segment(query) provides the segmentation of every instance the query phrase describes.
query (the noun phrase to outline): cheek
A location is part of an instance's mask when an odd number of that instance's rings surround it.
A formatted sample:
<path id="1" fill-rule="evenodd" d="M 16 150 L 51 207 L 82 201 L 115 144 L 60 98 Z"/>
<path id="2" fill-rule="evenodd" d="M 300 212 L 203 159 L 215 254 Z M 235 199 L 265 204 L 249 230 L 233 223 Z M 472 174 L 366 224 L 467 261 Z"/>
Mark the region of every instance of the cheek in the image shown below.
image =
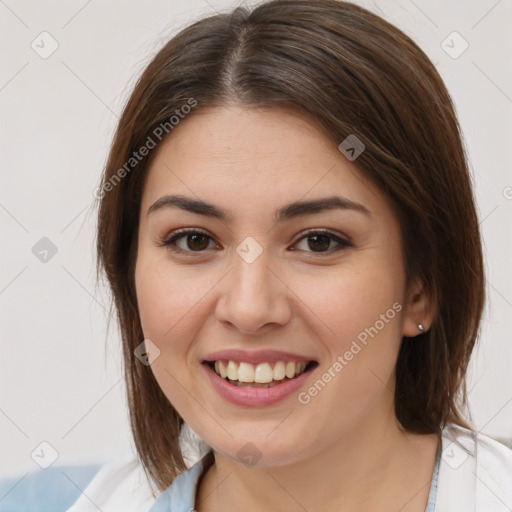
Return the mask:
<path id="1" fill-rule="evenodd" d="M 329 354 L 329 358 L 311 383 L 310 387 L 304 390 L 298 398 L 303 411 L 315 418 L 318 426 L 328 438 L 339 436 L 341 431 L 351 428 L 379 407 L 378 403 L 388 403 L 392 398 L 394 368 L 401 340 L 402 299 L 399 278 L 387 269 L 374 265 L 368 268 L 338 273 L 320 286 L 314 295 L 309 295 L 310 303 L 317 316 L 315 331 L 323 333 L 321 339 Z"/>
<path id="2" fill-rule="evenodd" d="M 330 360 L 317 378 L 329 382 L 326 386 L 331 392 L 324 393 L 322 382 L 304 396 L 304 401 L 311 404 L 311 413 L 320 414 L 326 410 L 333 411 L 331 418 L 350 418 L 354 421 L 370 411 L 373 403 L 393 386 L 393 375 L 401 339 L 403 300 L 400 268 L 381 263 L 376 258 L 365 265 L 347 267 L 316 288 L 316 293 L 310 296 L 310 301 L 321 322 L 317 322 L 317 328 L 323 333 L 322 340 L 328 351 Z"/>
<path id="3" fill-rule="evenodd" d="M 190 396 L 195 394 L 195 382 L 190 373 L 196 364 L 192 342 L 204 322 L 204 318 L 198 318 L 201 314 L 201 300 L 212 285 L 205 279 L 194 279 L 188 271 L 157 257 L 140 257 L 137 263 L 135 277 L 138 306 L 144 337 L 151 340 L 160 350 L 160 355 L 151 363 L 151 369 L 160 387 L 176 409 L 182 414 L 190 410 Z"/>
<path id="4" fill-rule="evenodd" d="M 372 264 L 362 267 L 345 268 L 335 273 L 331 273 L 323 279 L 316 277 L 309 281 L 302 280 L 304 287 L 300 295 L 307 298 L 309 305 L 323 325 L 322 331 L 332 350 L 340 351 L 348 349 L 352 340 L 356 338 L 377 323 L 377 329 L 388 336 L 392 330 L 395 334 L 392 338 L 396 338 L 396 334 L 400 332 L 400 322 L 403 296 L 400 278 L 388 267 Z"/>
<path id="5" fill-rule="evenodd" d="M 210 277 L 197 269 L 187 268 L 169 264 L 164 258 L 157 257 L 149 258 L 140 257 L 137 265 L 135 275 L 137 298 L 141 322 L 145 337 L 156 343 L 162 352 L 179 352 L 185 350 L 189 341 L 201 326 L 200 316 L 205 314 L 200 303 L 215 283 Z"/>

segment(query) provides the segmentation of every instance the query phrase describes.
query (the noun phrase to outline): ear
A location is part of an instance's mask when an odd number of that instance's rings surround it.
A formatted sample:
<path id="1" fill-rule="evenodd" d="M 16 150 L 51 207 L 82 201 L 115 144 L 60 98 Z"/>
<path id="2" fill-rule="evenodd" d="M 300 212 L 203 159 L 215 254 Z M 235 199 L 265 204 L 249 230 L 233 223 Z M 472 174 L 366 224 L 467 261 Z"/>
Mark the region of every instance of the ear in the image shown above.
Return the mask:
<path id="1" fill-rule="evenodd" d="M 413 280 L 406 295 L 406 301 L 405 310 L 403 318 L 403 336 L 410 337 L 414 337 L 423 333 L 418 326 L 420 323 L 423 327 L 423 332 L 427 332 L 434 321 L 437 311 L 437 306 L 433 301 L 430 295 L 426 290 L 422 282 L 418 280 Z"/>

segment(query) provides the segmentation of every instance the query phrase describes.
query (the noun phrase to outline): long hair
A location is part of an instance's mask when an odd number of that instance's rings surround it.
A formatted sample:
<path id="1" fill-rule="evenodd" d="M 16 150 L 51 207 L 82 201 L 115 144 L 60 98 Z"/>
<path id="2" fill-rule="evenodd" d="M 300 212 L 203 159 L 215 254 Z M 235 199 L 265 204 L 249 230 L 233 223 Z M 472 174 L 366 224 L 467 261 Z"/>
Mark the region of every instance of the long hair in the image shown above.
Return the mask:
<path id="1" fill-rule="evenodd" d="M 164 394 L 150 369 L 134 356 L 134 350 L 143 340 L 134 283 L 139 215 L 144 179 L 155 150 L 135 162 L 130 159 L 162 125 L 172 138 L 171 118 L 181 112 L 191 116 L 202 108 L 235 104 L 250 108 L 292 107 L 316 120 L 336 147 L 351 133 L 367 146 L 356 162 L 358 169 L 384 193 L 400 220 L 407 280 L 421 279 L 429 295 L 439 308 L 431 328 L 411 342 L 403 338 L 396 366 L 395 413 L 404 430 L 419 433 L 439 433 L 449 421 L 470 429 L 463 416 L 467 401 L 465 374 L 477 336 L 484 303 L 484 273 L 480 234 L 465 150 L 451 98 L 436 69 L 421 49 L 403 32 L 376 15 L 352 3 L 334 0 L 274 0 L 250 9 L 243 7 L 199 20 L 176 34 L 157 54 L 141 75 L 122 113 L 101 182 L 97 238 L 98 271 L 104 271 L 110 285 L 120 324 L 130 420 L 136 448 L 147 475 L 163 491 L 186 466 L 178 441 L 183 420 Z"/>

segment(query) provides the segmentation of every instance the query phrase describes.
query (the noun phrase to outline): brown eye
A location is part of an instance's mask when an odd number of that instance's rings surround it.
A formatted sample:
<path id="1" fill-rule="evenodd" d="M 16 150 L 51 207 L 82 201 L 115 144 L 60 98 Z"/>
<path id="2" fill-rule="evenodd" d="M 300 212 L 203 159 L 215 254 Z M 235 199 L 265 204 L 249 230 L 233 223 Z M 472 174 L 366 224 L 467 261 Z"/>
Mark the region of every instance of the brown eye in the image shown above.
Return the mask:
<path id="1" fill-rule="evenodd" d="M 331 241 L 331 237 L 324 235 L 315 235 L 307 238 L 309 248 L 315 252 L 319 251 L 322 252 L 328 249 L 330 245 Z"/>
<path id="2" fill-rule="evenodd" d="M 203 250 L 207 248 L 209 244 L 208 237 L 202 234 L 187 234 L 186 237 L 186 243 L 189 248 L 194 251 L 199 251 Z"/>
<path id="3" fill-rule="evenodd" d="M 172 251 L 188 253 L 203 252 L 209 248 L 210 243 L 214 240 L 207 234 L 197 230 L 181 230 L 173 235 L 172 237 L 164 241 L 161 245 L 166 246 Z"/>
<path id="4" fill-rule="evenodd" d="M 305 242 L 306 248 L 298 248 L 306 252 L 317 253 L 330 253 L 353 245 L 351 243 L 337 235 L 329 231 L 308 231 L 295 245 Z M 331 242 L 334 242 L 335 246 L 331 247 Z"/>
<path id="5" fill-rule="evenodd" d="M 184 229 L 176 231 L 169 239 L 162 242 L 159 246 L 166 246 L 172 251 L 180 253 L 190 254 L 206 252 L 210 248 L 217 247 L 212 237 L 205 232 L 195 229 Z M 305 242 L 306 248 L 298 248 L 303 251 L 315 254 L 330 253 L 340 250 L 346 247 L 352 247 L 352 244 L 338 235 L 329 231 L 316 230 L 307 232 L 293 245 L 295 246 Z M 331 247 L 333 241 L 335 245 Z M 209 246 L 211 242 L 214 246 Z"/>

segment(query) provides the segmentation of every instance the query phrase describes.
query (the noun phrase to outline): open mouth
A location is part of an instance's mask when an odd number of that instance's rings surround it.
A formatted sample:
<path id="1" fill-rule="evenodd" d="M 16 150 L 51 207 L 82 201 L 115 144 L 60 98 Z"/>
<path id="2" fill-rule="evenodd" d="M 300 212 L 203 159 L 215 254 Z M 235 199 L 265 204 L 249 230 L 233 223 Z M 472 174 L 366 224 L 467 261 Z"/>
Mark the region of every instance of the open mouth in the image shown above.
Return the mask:
<path id="1" fill-rule="evenodd" d="M 245 362 L 219 360 L 217 361 L 204 361 L 203 363 L 210 367 L 217 375 L 233 385 L 238 386 L 256 388 L 266 388 L 275 386 L 294 379 L 301 375 L 314 369 L 319 364 L 315 361 L 302 361 L 298 362 L 288 361 L 280 361 L 266 362 L 258 364 L 253 364 Z"/>

